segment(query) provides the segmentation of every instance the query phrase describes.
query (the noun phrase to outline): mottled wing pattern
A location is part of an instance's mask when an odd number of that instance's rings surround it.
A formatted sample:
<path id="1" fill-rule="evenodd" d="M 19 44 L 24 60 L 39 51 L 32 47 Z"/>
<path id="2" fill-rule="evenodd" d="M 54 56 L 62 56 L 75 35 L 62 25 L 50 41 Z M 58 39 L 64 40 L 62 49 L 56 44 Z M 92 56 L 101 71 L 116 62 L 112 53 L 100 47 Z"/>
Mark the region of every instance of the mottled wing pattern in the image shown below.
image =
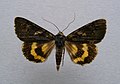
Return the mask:
<path id="1" fill-rule="evenodd" d="M 68 52 L 71 58 L 74 63 L 83 65 L 88 63 L 92 62 L 92 60 L 96 57 L 97 53 L 97 48 L 95 44 L 100 42 L 103 38 L 106 32 L 106 20 L 102 19 L 97 19 L 99 20 L 96 20 L 76 30 L 69 34 L 66 38 L 66 40 L 65 45 Z"/>
<path id="2" fill-rule="evenodd" d="M 82 43 L 95 43 L 95 44 L 101 41 L 103 38 L 106 32 L 106 20 L 102 19 L 97 19 L 99 20 L 96 20 L 78 29 L 71 33 L 67 36 L 67 41 L 75 42 Z"/>
<path id="3" fill-rule="evenodd" d="M 19 39 L 25 42 L 34 42 L 35 41 L 46 42 L 54 39 L 54 35 L 48 31 L 39 26 L 28 20 L 21 17 L 16 17 L 15 20 L 15 31 Z"/>
<path id="4" fill-rule="evenodd" d="M 80 44 L 72 42 L 66 42 L 65 45 L 67 50 L 69 54 L 71 59 L 74 63 L 82 65 L 87 64 L 91 62 L 92 62 L 92 60 L 96 57 L 97 51 L 97 47 L 93 44 L 89 44 L 83 43 L 85 44 Z"/>
<path id="5" fill-rule="evenodd" d="M 15 20 L 15 31 L 17 35 L 20 40 L 24 41 L 22 50 L 23 52 L 23 53 L 28 60 L 33 61 L 37 63 L 40 62 L 44 62 L 47 58 L 52 50 L 55 44 L 54 39 L 54 35 L 48 31 L 39 26 L 35 24 L 30 21 L 20 17 L 16 17 Z"/>

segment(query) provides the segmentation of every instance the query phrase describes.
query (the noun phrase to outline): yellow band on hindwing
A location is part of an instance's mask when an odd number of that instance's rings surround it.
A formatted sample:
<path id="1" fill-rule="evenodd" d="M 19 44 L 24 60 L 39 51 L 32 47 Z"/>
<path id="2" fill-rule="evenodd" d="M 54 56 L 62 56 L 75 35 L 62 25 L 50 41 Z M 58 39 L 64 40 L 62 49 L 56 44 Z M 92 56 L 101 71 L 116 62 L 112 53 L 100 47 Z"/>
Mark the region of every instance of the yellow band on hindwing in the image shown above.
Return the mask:
<path id="1" fill-rule="evenodd" d="M 71 52 L 75 55 L 78 51 L 78 47 L 77 49 L 76 45 L 72 44 L 72 48 L 70 49 L 72 49 Z"/>
<path id="2" fill-rule="evenodd" d="M 87 44 L 81 44 L 83 45 L 82 50 L 84 51 L 83 55 L 74 59 L 73 61 L 76 63 L 79 61 L 84 61 L 85 58 L 88 57 L 88 48 Z"/>
<path id="3" fill-rule="evenodd" d="M 41 51 L 45 54 L 47 52 L 49 45 L 48 47 L 48 43 L 47 43 L 43 45 L 41 49 L 43 50 Z"/>
<path id="4" fill-rule="evenodd" d="M 33 43 L 31 46 L 31 54 L 34 58 L 35 59 L 41 60 L 43 63 L 45 60 L 45 58 L 39 55 L 37 55 L 37 52 L 36 54 L 35 49 L 37 48 L 37 44 L 38 43 L 34 42 Z"/>

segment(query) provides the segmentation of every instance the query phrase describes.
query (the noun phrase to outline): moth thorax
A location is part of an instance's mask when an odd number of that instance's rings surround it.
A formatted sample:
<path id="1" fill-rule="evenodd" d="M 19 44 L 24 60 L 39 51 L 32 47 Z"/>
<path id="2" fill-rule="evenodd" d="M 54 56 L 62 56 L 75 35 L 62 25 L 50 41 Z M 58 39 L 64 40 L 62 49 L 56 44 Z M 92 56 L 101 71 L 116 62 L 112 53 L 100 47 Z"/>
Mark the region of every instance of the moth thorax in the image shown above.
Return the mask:
<path id="1" fill-rule="evenodd" d="M 62 32 L 60 32 L 56 35 L 55 39 L 55 43 L 57 47 L 63 47 L 65 42 L 65 37 Z"/>

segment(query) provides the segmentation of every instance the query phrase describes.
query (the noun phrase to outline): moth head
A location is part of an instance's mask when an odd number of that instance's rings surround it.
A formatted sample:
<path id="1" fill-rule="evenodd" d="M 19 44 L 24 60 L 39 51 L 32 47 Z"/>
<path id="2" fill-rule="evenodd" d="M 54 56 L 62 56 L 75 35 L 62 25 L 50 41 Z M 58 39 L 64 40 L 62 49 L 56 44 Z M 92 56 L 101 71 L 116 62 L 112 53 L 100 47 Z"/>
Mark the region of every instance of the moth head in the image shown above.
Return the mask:
<path id="1" fill-rule="evenodd" d="M 58 31 L 60 32 L 56 35 L 64 36 L 62 35 L 64 35 L 63 32 Z"/>
<path id="2" fill-rule="evenodd" d="M 63 32 L 59 32 L 56 36 L 56 42 L 57 40 L 61 41 L 65 40 L 65 34 L 64 36 Z"/>

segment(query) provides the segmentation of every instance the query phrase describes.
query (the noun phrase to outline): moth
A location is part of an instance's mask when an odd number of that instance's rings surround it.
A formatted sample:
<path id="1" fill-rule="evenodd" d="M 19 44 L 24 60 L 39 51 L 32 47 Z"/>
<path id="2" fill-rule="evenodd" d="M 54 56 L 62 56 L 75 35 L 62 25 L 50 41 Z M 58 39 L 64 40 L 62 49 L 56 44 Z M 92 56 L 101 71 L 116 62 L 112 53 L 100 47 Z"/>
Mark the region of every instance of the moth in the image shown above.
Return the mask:
<path id="1" fill-rule="evenodd" d="M 40 63 L 45 62 L 50 54 L 54 47 L 55 45 L 56 51 L 55 55 L 56 61 L 56 67 L 57 71 L 59 70 L 61 63 L 64 59 L 65 49 L 67 50 L 70 57 L 72 61 L 76 64 L 84 65 L 85 64 L 89 64 L 96 57 L 97 53 L 97 49 L 96 44 L 100 42 L 104 38 L 106 31 L 106 20 L 104 19 L 99 19 L 87 24 L 87 25 L 81 27 L 71 33 L 66 36 L 63 33 L 63 32 L 66 28 L 61 32 L 60 29 L 58 33 L 58 34 L 55 35 L 48 31 L 42 27 L 24 18 L 20 17 L 16 17 L 15 20 L 15 32 L 20 40 L 24 42 L 23 45 L 22 50 L 25 57 L 30 61 L 32 61 L 36 63 Z M 51 23 L 55 26 L 57 26 L 53 24 L 54 23 Z M 58 30 L 58 27 L 57 28 Z"/>

